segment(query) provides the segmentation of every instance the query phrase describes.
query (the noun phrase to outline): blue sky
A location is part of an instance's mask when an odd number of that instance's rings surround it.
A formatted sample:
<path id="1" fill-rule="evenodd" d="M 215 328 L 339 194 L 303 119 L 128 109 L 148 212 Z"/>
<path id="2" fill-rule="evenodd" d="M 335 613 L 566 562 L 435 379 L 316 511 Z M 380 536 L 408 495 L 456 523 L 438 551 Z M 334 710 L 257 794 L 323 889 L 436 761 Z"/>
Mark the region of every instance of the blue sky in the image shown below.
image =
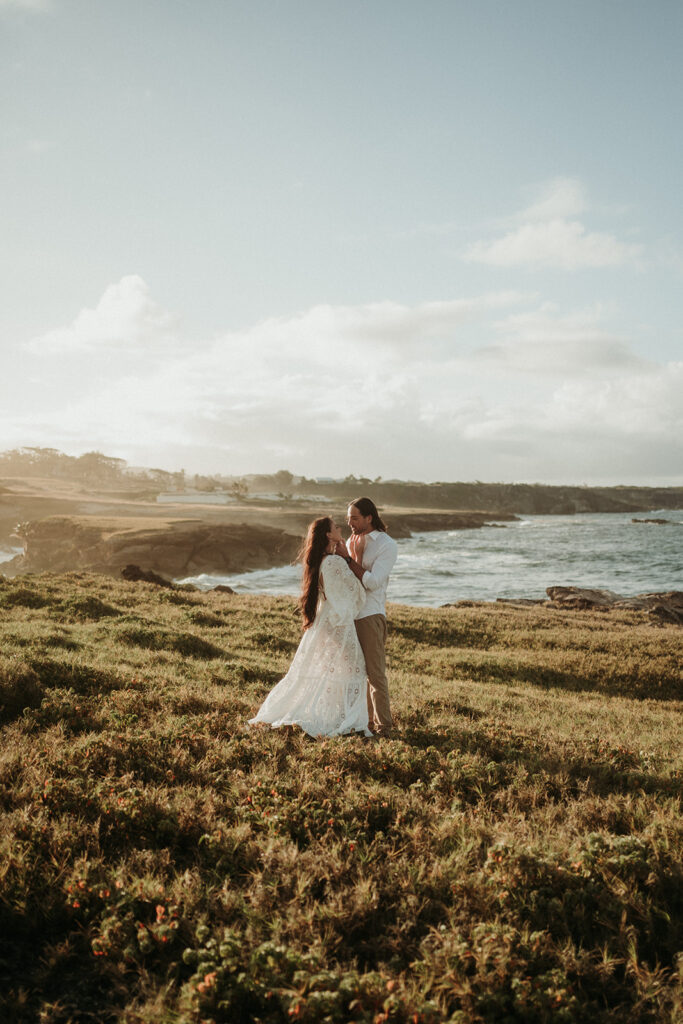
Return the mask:
<path id="1" fill-rule="evenodd" d="M 236 474 L 285 468 L 310 475 L 608 483 L 681 484 L 683 369 L 683 205 L 680 198 L 683 6 L 673 1 L 469 0 L 0 0 L 0 158 L 3 178 L 0 247 L 0 448 L 43 443 L 76 454 L 93 447 L 137 464 Z"/>

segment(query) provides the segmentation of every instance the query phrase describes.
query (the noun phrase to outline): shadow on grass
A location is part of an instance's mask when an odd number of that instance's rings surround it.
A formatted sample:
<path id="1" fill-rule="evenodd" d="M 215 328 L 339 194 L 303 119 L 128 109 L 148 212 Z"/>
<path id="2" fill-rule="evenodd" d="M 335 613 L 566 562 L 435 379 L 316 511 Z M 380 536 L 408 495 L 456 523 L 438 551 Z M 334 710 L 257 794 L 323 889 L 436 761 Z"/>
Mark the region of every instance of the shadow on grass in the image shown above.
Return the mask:
<path id="1" fill-rule="evenodd" d="M 469 623 L 424 620 L 414 623 L 396 621 L 392 619 L 391 628 L 392 637 L 399 637 L 409 641 L 413 645 L 424 648 L 463 648 L 487 649 L 494 645 L 496 638 L 484 629 Z"/>
<path id="2" fill-rule="evenodd" d="M 531 776 L 545 776 L 546 796 L 551 799 L 564 799 L 587 792 L 600 797 L 637 791 L 649 794 L 676 797 L 683 797 L 683 780 L 644 770 L 638 763 L 638 754 L 619 751 L 610 756 L 608 752 L 576 757 L 553 756 L 525 738 L 505 733 L 501 735 L 481 729 L 472 730 L 441 727 L 434 729 L 424 726 L 408 724 L 397 739 L 415 750 L 434 750 L 442 755 L 456 751 L 480 755 L 491 779 L 482 788 L 478 782 L 473 789 L 480 797 L 508 783 L 521 766 Z M 569 782 L 555 782 L 554 778 L 569 778 Z M 386 770 L 376 776 L 387 778 Z M 415 781 L 420 777 L 418 765 Z"/>
<path id="3" fill-rule="evenodd" d="M 111 1024 L 120 1019 L 120 1008 L 124 994 L 107 965 L 101 965 L 93 958 L 86 931 L 76 917 L 65 908 L 63 898 L 43 891 L 18 911 L 0 903 L 0 1019 L 15 1024 L 31 1024 L 39 1020 L 85 1022 L 97 1021 L 103 1024 Z M 52 1012 L 43 1018 L 44 1005 L 54 1003 Z"/>
<path id="4" fill-rule="evenodd" d="M 163 650 L 189 657 L 206 660 L 225 657 L 226 653 L 223 649 L 193 633 L 173 632 L 141 626 L 136 624 L 124 624 L 119 626 L 113 631 L 112 638 L 115 643 L 151 650 Z"/>
<path id="5" fill-rule="evenodd" d="M 486 716 L 485 712 L 463 703 L 456 701 L 445 699 L 430 699 L 423 702 L 421 707 L 421 711 L 417 713 L 423 720 L 425 712 L 431 712 L 440 711 L 463 716 L 475 720 L 480 719 Z"/>
<path id="6" fill-rule="evenodd" d="M 609 696 L 621 696 L 641 700 L 679 700 L 683 698 L 683 692 L 680 682 L 670 679 L 655 681 L 651 679 L 635 679 L 631 676 L 615 676 L 599 679 L 570 671 L 561 671 L 544 666 L 512 661 L 501 664 L 493 662 L 482 664 L 464 663 L 457 667 L 464 677 L 476 682 L 514 684 L 529 684 L 544 689 L 560 689 L 571 692 L 589 692 Z"/>
<path id="7" fill-rule="evenodd" d="M 115 671 L 95 668 L 87 665 L 76 663 L 68 663 L 46 658 L 42 659 L 36 658 L 30 661 L 31 668 L 36 674 L 40 683 L 45 689 L 60 688 L 71 689 L 77 693 L 83 695 L 95 693 L 107 693 L 121 688 L 127 684 Z"/>
<path id="8" fill-rule="evenodd" d="M 57 605 L 59 602 L 52 598 L 26 587 L 16 587 L 16 588 L 0 593 L 0 607 L 5 608 L 21 608 L 38 609 Z"/>
<path id="9" fill-rule="evenodd" d="M 90 666 L 42 657 L 31 657 L 20 660 L 11 658 L 0 665 L 0 724 L 6 724 L 21 717 L 25 709 L 38 709 L 51 690 L 60 689 L 70 690 L 79 695 L 104 694 L 123 687 L 127 684 L 115 671 L 98 669 Z"/>
<path id="10" fill-rule="evenodd" d="M 117 617 L 123 614 L 121 610 L 104 602 L 96 597 L 90 595 L 83 597 L 70 597 L 54 605 L 52 611 L 61 619 L 66 621 L 85 622 Z"/>

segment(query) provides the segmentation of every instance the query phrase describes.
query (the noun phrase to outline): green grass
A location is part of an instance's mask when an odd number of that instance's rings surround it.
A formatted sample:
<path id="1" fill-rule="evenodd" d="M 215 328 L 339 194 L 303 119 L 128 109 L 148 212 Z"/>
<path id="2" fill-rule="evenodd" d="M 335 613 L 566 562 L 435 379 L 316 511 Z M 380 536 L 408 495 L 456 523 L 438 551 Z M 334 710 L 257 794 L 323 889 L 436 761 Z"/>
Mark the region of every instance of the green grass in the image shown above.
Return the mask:
<path id="1" fill-rule="evenodd" d="M 373 743 L 351 736 L 314 742 L 297 730 L 250 729 L 245 722 L 285 670 L 301 637 L 294 600 L 172 591 L 82 574 L 0 580 L 0 1021 L 25 1022 L 319 1022 L 658 1022 L 683 1020 L 683 868 L 680 628 L 652 625 L 641 612 L 593 613 L 488 605 L 439 609 L 390 608 L 390 685 L 398 726 L 397 738 Z"/>

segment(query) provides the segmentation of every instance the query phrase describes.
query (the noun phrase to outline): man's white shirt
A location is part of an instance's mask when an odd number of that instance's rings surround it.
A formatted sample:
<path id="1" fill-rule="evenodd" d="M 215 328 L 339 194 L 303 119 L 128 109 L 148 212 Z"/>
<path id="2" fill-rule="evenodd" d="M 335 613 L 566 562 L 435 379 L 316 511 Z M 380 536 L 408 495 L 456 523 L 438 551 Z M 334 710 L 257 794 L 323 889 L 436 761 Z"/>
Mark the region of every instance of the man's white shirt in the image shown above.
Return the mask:
<path id="1" fill-rule="evenodd" d="M 383 531 L 372 530 L 368 534 L 362 557 L 362 565 L 365 571 L 361 581 L 366 591 L 367 599 L 363 608 L 357 617 L 359 619 L 375 614 L 386 616 L 386 596 L 389 576 L 397 558 L 398 551 L 396 542 Z"/>

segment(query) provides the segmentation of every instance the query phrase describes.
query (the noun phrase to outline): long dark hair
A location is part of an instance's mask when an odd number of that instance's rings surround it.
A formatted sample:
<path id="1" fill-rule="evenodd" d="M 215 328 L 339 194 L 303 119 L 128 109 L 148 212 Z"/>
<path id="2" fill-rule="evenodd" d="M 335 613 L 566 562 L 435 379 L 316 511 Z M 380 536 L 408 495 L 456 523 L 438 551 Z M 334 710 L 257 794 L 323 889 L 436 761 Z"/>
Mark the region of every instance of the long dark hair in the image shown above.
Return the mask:
<path id="1" fill-rule="evenodd" d="M 299 559 L 303 565 L 302 590 L 299 603 L 304 625 L 304 631 L 314 623 L 319 594 L 319 577 L 320 567 L 329 542 L 327 536 L 332 527 L 332 521 L 330 517 L 319 517 L 309 525 L 306 537 L 299 555 Z"/>
<path id="2" fill-rule="evenodd" d="M 372 529 L 377 531 L 386 532 L 386 526 L 380 517 L 377 509 L 374 503 L 370 498 L 364 497 L 360 497 L 349 502 L 349 505 L 355 506 L 363 517 L 372 516 Z"/>

